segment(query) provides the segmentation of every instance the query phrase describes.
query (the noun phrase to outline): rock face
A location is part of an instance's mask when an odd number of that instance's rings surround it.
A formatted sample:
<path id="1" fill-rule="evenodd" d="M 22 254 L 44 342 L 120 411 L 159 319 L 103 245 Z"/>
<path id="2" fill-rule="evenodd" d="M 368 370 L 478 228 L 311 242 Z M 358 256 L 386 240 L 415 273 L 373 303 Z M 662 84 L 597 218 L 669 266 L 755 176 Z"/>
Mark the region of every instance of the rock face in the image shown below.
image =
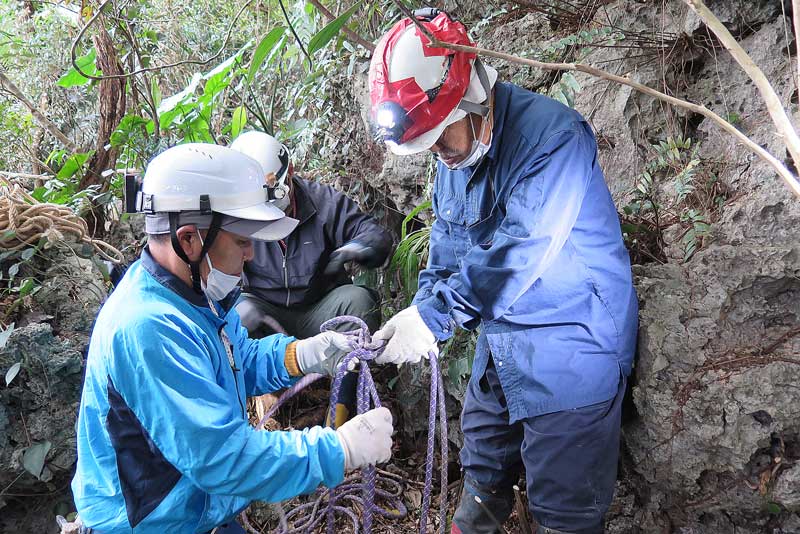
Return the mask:
<path id="1" fill-rule="evenodd" d="M 3 513 L 0 522 L 0 530 L 7 532 L 28 530 L 33 524 L 50 527 L 40 532 L 50 532 L 54 523 L 53 494 L 61 494 L 71 479 L 76 458 L 75 421 L 79 403 L 83 372 L 81 351 L 85 341 L 54 338 L 50 325 L 43 323 L 34 323 L 14 331 L 7 344 L 0 352 L 0 369 L 6 370 L 16 363 L 21 362 L 20 372 L 7 387 L 0 389 L 0 484 L 5 489 L 6 497 L 0 497 L 0 508 L 10 503 L 16 496 L 24 496 L 28 505 L 37 502 L 27 497 L 42 495 L 52 505 L 39 520 L 26 519 L 21 522 L 25 527 L 19 530 L 13 527 L 19 511 L 28 507 L 16 508 L 16 513 Z M 45 451 L 43 466 L 36 458 Z M 30 471 L 40 469 L 38 477 Z M 65 510 L 71 510 L 71 503 Z"/>
<path id="2" fill-rule="evenodd" d="M 670 137 L 691 137 L 700 169 L 697 187 L 718 186 L 714 202 L 674 203 L 674 173 L 662 172 L 655 178 L 669 215 L 663 223 L 664 255 L 661 261 L 634 266 L 641 307 L 639 353 L 631 383 L 633 403 L 624 431 L 624 494 L 614 507 L 632 520 L 622 527 L 613 517 L 609 526 L 614 532 L 752 533 L 800 532 L 798 504 L 800 445 L 800 225 L 800 203 L 767 165 L 706 119 L 618 85 L 576 73 L 575 107 L 590 121 L 597 133 L 600 158 L 611 190 L 620 210 L 631 201 L 639 174 L 658 157 L 651 146 Z M 664 3 L 608 1 L 593 13 L 595 27 L 612 26 L 625 31 L 619 47 L 555 50 L 549 60 L 579 60 L 664 91 L 708 107 L 779 157 L 785 153 L 755 86 L 683 2 Z M 797 118 L 797 90 L 791 82 L 794 58 L 790 56 L 791 20 L 783 20 L 780 0 L 753 2 L 708 2 L 708 6 L 737 37 L 771 82 L 785 105 Z M 562 27 L 553 32 L 550 18 L 531 11 L 512 20 L 500 18 L 475 32 L 480 46 L 515 54 L 541 52 L 574 30 Z M 502 78 L 545 93 L 559 76 L 493 60 Z M 699 251 L 684 262 L 681 240 L 688 228 L 680 221 L 692 208 L 704 212 L 711 225 Z M 398 174 L 395 161 L 387 160 L 377 181 L 394 182 L 390 190 L 400 189 L 398 206 L 408 206 L 408 184 L 422 184 L 424 166 L 408 167 Z M 630 50 L 624 44 L 636 38 L 647 38 L 647 49 Z M 398 386 L 419 392 L 414 377 L 404 376 Z M 411 397 L 426 405 L 428 396 L 415 393 Z"/>
<path id="3" fill-rule="evenodd" d="M 34 296 L 28 312 L 23 317 L 0 352 L 0 369 L 4 374 L 17 363 L 21 364 L 18 373 L 9 384 L 0 387 L 0 488 L 6 488 L 0 498 L 0 532 L 51 532 L 55 529 L 55 514 L 67 514 L 74 509 L 68 490 L 76 459 L 75 425 L 82 387 L 84 356 L 91 326 L 106 292 L 102 277 L 89 260 L 80 259 L 73 254 L 62 255 L 53 249 L 43 263 L 46 282 Z"/>

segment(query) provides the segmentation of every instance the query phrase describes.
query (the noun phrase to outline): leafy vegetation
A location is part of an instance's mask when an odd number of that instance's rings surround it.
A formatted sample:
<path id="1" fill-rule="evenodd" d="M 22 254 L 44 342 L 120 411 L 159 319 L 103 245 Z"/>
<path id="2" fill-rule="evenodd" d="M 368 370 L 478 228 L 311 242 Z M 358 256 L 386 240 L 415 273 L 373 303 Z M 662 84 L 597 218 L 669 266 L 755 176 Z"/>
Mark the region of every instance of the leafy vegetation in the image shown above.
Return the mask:
<path id="1" fill-rule="evenodd" d="M 634 263 L 667 262 L 667 249 L 672 243 L 665 235 L 668 228 L 678 228 L 677 238 L 671 239 L 679 245 L 682 262 L 689 261 L 711 236 L 710 223 L 717 218 L 727 196 L 726 190 L 714 173 L 715 163 L 699 158 L 699 145 L 689 138 L 671 137 L 652 145 L 652 155 L 646 164 L 645 169 L 636 179 L 630 202 L 623 208 L 622 229 Z"/>

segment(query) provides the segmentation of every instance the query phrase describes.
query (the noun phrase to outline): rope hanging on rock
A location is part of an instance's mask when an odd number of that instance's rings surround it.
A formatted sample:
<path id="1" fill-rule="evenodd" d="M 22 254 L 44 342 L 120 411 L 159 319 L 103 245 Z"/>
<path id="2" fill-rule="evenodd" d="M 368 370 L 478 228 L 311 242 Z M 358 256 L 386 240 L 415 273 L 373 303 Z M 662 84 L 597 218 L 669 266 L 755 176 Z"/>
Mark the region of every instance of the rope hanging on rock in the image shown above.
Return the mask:
<path id="1" fill-rule="evenodd" d="M 278 532 L 282 534 L 292 534 L 309 532 L 326 520 L 328 534 L 334 533 L 334 517 L 337 512 L 348 517 L 353 525 L 354 533 L 370 534 L 374 514 L 393 519 L 400 519 L 408 514 L 401 498 L 402 488 L 400 481 L 383 472 L 379 474 L 374 466 L 368 466 L 346 477 L 343 483 L 335 488 L 321 488 L 316 491 L 311 501 L 294 508 L 284 515 L 282 508 L 278 508 L 281 525 Z M 338 399 L 340 387 L 350 361 L 356 358 L 360 363 L 357 396 L 357 410 L 359 414 L 381 406 L 368 363 L 383 353 L 382 345 L 372 342 L 369 330 L 361 319 L 351 316 L 341 316 L 325 322 L 321 327 L 321 331 L 331 330 L 344 323 L 358 324 L 358 329 L 341 333 L 348 337 L 353 350 L 342 359 L 332 383 L 329 409 L 331 422 L 335 420 L 335 409 Z M 448 447 L 446 409 L 444 401 L 444 391 L 437 356 L 429 352 L 429 360 L 431 367 L 431 383 L 425 481 L 419 529 L 420 534 L 427 534 L 427 521 L 433 478 L 434 450 L 436 420 L 438 415 L 440 426 L 441 462 L 440 487 L 441 491 L 439 532 L 443 533 L 446 526 L 447 502 L 447 471 Z M 277 401 L 262 418 L 255 429 L 261 430 L 269 418 L 291 397 L 324 375 L 311 374 L 304 377 L 281 395 Z M 252 528 L 243 512 L 242 518 L 246 528 L 251 532 L 259 532 Z M 361 522 L 351 508 L 354 504 L 361 509 Z M 376 497 L 386 502 L 388 507 L 375 505 Z"/>
<path id="2" fill-rule="evenodd" d="M 68 238 L 91 245 L 100 256 L 115 263 L 121 263 L 125 260 L 123 254 L 113 246 L 101 240 L 90 238 L 86 222 L 66 206 L 40 202 L 27 193 L 22 187 L 0 178 L 0 218 L 0 248 L 12 251 L 35 245 L 43 238 L 52 243 L 64 241 Z"/>

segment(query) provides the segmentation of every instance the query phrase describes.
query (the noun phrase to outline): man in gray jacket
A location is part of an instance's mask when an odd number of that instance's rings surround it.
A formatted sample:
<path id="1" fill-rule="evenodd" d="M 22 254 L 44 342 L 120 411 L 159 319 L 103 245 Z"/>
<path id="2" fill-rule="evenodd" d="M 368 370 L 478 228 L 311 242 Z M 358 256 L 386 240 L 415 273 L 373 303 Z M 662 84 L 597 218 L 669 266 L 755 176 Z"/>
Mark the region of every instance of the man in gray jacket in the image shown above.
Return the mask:
<path id="1" fill-rule="evenodd" d="M 244 292 L 237 308 L 243 324 L 254 338 L 282 330 L 291 335 L 306 337 L 319 333 L 320 324 L 339 315 L 349 315 L 361 318 L 373 332 L 380 326 L 379 295 L 371 289 L 353 284 L 344 267 L 346 263 L 353 262 L 368 268 L 379 267 L 386 259 L 392 247 L 392 237 L 374 218 L 361 212 L 356 203 L 332 187 L 295 176 L 288 149 L 272 136 L 262 132 L 252 131 L 241 134 L 230 147 L 258 160 L 264 170 L 268 195 L 272 203 L 300 222 L 296 229 L 285 239 L 275 242 L 260 242 L 255 244 L 254 258 L 244 265 Z M 346 376 L 342 389 L 343 404 L 337 406 L 336 426 L 345 421 L 352 410 L 356 374 Z M 342 330 L 352 329 L 354 325 L 343 325 Z"/>

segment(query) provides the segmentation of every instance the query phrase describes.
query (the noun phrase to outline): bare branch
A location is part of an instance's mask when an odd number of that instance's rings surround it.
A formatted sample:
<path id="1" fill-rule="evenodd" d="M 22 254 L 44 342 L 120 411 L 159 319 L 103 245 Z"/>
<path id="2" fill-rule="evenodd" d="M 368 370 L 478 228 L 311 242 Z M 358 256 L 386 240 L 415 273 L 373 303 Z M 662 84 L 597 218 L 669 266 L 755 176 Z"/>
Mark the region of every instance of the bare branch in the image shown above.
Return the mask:
<path id="1" fill-rule="evenodd" d="M 345 26 L 344 25 L 343 30 L 350 40 L 373 53 L 375 47 L 374 45 L 356 33 Z M 309 0 L 310 3 L 318 10 L 330 21 L 334 20 L 337 17 L 317 0 Z"/>
<path id="2" fill-rule="evenodd" d="M 0 170 L 0 175 L 6 177 L 10 179 L 37 179 L 48 180 L 55 177 L 53 176 L 55 175 L 43 174 L 21 173 L 5 171 Z"/>
<path id="3" fill-rule="evenodd" d="M 761 158 L 773 168 L 796 196 L 800 197 L 800 181 L 781 161 L 721 117 L 704 106 L 681 100 L 624 77 L 612 74 L 590 66 L 578 63 L 547 63 L 482 48 L 442 42 L 434 37 L 412 14 L 399 0 L 393 0 L 396 6 L 415 23 L 422 33 L 431 41 L 429 46 L 466 52 L 501 59 L 509 62 L 547 70 L 570 71 L 577 71 L 634 88 L 638 91 L 673 105 L 700 114 L 714 122 Z M 778 106 L 785 118 L 785 112 L 778 99 Z M 787 136 L 782 135 L 785 142 L 789 144 Z M 792 133 L 797 135 L 788 123 Z"/>
<path id="4" fill-rule="evenodd" d="M 798 64 L 797 67 L 797 82 L 796 87 L 800 92 L 800 0 L 792 0 L 792 13 L 794 32 L 795 42 L 797 49 L 796 59 Z"/>
<path id="5" fill-rule="evenodd" d="M 713 32 L 754 83 L 758 89 L 767 106 L 768 111 L 777 129 L 777 133 L 781 136 L 795 164 L 795 168 L 800 168 L 800 137 L 791 122 L 779 97 L 764 74 L 722 23 L 708 8 L 701 0 L 684 0 L 689 6 Z M 793 5 L 799 2 L 793 0 Z"/>
<path id="6" fill-rule="evenodd" d="M 2 72 L 0 72 L 0 86 L 10 93 L 28 109 L 36 121 L 65 147 L 71 152 L 77 152 L 79 147 L 72 141 L 49 119 L 34 106 L 14 83 Z"/>

